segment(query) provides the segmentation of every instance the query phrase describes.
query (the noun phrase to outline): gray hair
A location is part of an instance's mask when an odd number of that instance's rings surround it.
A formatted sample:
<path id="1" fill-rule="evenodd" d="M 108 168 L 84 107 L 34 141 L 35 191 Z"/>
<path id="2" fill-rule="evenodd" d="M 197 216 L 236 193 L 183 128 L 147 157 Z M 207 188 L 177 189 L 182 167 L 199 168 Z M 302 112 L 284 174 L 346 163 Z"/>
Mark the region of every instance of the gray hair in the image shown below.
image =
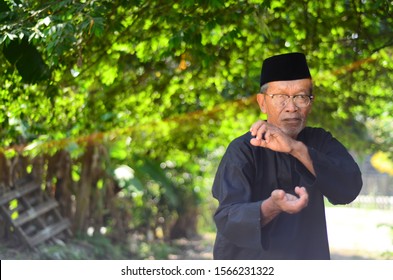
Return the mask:
<path id="1" fill-rule="evenodd" d="M 260 93 L 266 93 L 268 89 L 268 83 L 263 84 L 260 88 Z"/>

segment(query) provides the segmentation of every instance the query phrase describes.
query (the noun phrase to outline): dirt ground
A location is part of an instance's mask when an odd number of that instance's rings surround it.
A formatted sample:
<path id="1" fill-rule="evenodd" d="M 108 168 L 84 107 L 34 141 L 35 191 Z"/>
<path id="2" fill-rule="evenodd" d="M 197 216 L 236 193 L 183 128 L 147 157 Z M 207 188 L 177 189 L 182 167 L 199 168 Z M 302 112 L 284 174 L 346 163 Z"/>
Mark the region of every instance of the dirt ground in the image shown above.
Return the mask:
<path id="1" fill-rule="evenodd" d="M 328 233 L 331 252 L 331 258 L 334 260 L 363 260 L 386 259 L 393 259 L 393 210 L 369 210 L 347 207 L 329 207 L 325 209 L 328 227 Z M 191 240 L 185 239 L 180 239 L 173 242 L 174 247 L 177 248 L 176 253 L 169 254 L 168 259 L 179 260 L 211 260 L 215 235 L 214 233 L 207 233 Z M 18 250 L 3 250 L 0 254 L 0 259 L 9 259 L 20 258 Z M 31 259 L 28 255 L 26 258 Z"/>
<path id="2" fill-rule="evenodd" d="M 348 207 L 327 207 L 326 213 L 329 241 L 332 255 L 332 259 L 380 259 L 391 258 L 393 251 L 393 210 L 371 210 Z"/>

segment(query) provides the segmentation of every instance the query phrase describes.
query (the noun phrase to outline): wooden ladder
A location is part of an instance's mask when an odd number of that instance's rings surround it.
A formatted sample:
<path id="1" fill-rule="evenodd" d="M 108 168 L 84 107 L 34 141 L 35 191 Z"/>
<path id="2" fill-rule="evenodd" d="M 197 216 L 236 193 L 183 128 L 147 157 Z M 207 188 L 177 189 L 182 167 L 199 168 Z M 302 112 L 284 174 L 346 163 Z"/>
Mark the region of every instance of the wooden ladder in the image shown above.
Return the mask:
<path id="1" fill-rule="evenodd" d="M 54 199 L 48 196 L 41 188 L 40 183 L 29 178 L 19 182 L 12 188 L 8 191 L 0 195 L 0 213 L 7 225 L 9 231 L 17 236 L 24 244 L 33 249 L 38 245 L 45 242 L 54 242 L 71 236 L 70 224 L 69 220 L 62 217 L 58 208 L 58 202 Z"/>

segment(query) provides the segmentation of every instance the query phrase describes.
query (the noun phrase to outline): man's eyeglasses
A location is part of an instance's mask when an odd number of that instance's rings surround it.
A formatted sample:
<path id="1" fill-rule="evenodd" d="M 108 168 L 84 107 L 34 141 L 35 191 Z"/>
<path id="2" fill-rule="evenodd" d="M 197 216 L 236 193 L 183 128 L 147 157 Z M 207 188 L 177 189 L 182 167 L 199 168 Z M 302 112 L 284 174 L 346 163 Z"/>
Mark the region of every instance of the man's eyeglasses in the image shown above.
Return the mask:
<path id="1" fill-rule="evenodd" d="M 272 102 L 275 106 L 280 107 L 285 107 L 288 103 L 290 98 L 292 98 L 294 103 L 296 107 L 301 108 L 307 107 L 311 102 L 313 100 L 314 96 L 310 95 L 295 95 L 291 96 L 286 94 L 265 94 L 271 97 L 272 98 Z"/>

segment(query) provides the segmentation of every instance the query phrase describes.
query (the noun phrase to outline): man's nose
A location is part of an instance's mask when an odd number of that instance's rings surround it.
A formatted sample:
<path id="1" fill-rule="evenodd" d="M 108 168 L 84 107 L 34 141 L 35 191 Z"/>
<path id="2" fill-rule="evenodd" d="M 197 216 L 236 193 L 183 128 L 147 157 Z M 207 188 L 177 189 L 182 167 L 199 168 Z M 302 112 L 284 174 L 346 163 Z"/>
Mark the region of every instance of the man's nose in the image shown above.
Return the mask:
<path id="1" fill-rule="evenodd" d="M 285 110 L 291 112 L 297 111 L 298 109 L 299 108 L 295 105 L 294 98 L 290 97 L 285 106 Z"/>

